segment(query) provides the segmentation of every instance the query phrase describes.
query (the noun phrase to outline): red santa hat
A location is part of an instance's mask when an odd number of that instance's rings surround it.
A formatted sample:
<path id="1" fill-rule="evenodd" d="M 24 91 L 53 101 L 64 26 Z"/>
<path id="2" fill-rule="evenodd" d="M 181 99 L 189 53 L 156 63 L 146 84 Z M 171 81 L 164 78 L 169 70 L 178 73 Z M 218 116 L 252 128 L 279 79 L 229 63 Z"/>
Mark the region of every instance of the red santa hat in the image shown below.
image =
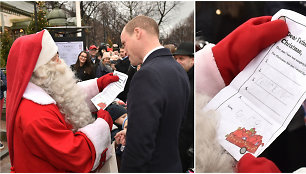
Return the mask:
<path id="1" fill-rule="evenodd" d="M 13 158 L 14 154 L 13 147 L 13 136 L 15 117 L 20 103 L 24 92 L 29 82 L 33 72 L 39 67 L 47 63 L 57 54 L 58 48 L 55 43 L 50 34 L 47 30 L 43 30 L 43 31 L 33 34 L 20 37 L 14 41 L 9 53 L 7 61 L 7 87 L 6 118 L 6 122 L 8 142 L 9 151 L 12 167 L 13 165 Z"/>

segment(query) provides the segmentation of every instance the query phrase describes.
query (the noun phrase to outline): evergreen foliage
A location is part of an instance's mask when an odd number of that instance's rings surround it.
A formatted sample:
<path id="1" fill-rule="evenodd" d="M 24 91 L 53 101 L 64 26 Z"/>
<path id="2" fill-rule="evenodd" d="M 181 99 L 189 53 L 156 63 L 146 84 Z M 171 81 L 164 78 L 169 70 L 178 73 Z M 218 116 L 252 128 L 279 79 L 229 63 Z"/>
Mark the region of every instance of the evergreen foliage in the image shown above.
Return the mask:
<path id="1" fill-rule="evenodd" d="M 13 42 L 12 38 L 9 33 L 9 32 L 5 30 L 5 32 L 0 35 L 0 47 L 1 45 L 0 50 L 0 67 L 3 68 L 6 66 L 7 58 L 11 47 Z"/>
<path id="2" fill-rule="evenodd" d="M 46 16 L 47 13 L 46 10 L 45 2 L 41 1 L 40 0 L 37 4 L 37 31 L 35 31 L 35 14 L 32 14 L 32 20 L 30 24 L 27 29 L 27 34 L 32 34 L 38 32 L 42 30 L 46 27 L 48 27 L 48 22 Z"/>

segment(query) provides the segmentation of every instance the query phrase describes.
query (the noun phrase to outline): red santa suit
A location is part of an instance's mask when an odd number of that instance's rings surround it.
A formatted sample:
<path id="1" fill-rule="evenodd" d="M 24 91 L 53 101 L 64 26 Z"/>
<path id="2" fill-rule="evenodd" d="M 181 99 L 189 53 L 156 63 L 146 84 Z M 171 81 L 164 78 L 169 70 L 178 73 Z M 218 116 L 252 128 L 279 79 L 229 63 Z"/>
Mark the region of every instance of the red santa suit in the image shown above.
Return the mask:
<path id="1" fill-rule="evenodd" d="M 29 81 L 34 70 L 51 60 L 57 54 L 57 47 L 47 29 L 38 33 L 21 37 L 16 40 L 13 45 L 8 56 L 7 69 L 8 90 L 7 91 L 7 132 L 10 158 L 13 172 L 87 172 L 94 171 L 104 163 L 110 156 L 109 150 L 107 150 L 110 146 L 110 126 L 104 119 L 100 118 L 88 125 L 78 130 L 75 133 L 71 130 L 72 126 L 66 123 L 65 117 L 60 111 L 54 99 L 38 86 Z M 87 101 L 99 92 L 96 78 L 79 84 L 87 94 Z"/>

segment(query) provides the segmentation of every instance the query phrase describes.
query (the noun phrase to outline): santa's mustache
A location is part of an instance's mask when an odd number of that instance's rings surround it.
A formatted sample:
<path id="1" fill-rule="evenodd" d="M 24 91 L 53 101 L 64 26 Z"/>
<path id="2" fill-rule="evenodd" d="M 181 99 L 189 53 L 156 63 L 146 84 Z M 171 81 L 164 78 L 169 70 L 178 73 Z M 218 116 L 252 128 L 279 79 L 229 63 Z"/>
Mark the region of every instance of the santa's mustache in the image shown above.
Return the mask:
<path id="1" fill-rule="evenodd" d="M 67 122 L 73 126 L 73 130 L 77 131 L 76 130 L 89 124 L 93 122 L 93 118 L 92 118 L 90 110 L 85 101 L 85 95 L 81 88 L 76 84 L 77 80 L 73 72 L 62 59 L 61 61 L 54 62 L 56 61 L 51 61 L 46 64 L 38 68 L 32 75 L 31 82 L 39 86 L 45 90 L 56 102 L 61 112 L 61 113 L 65 115 L 66 122 Z"/>

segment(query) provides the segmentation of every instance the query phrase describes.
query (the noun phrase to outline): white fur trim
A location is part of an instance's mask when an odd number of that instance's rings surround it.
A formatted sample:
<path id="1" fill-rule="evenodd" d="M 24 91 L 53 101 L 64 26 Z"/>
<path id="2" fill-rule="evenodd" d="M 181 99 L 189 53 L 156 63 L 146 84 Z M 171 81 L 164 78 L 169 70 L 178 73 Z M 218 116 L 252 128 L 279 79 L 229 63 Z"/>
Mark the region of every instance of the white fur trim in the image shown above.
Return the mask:
<path id="1" fill-rule="evenodd" d="M 115 155 L 114 155 L 108 160 L 107 160 L 101 169 L 96 171 L 96 173 L 118 173 L 117 160 Z M 112 154 L 115 154 L 115 142 L 113 142 L 111 146 L 112 146 L 111 151 Z"/>
<path id="2" fill-rule="evenodd" d="M 51 60 L 56 54 L 58 52 L 58 48 L 49 32 L 46 30 L 44 30 L 44 31 L 41 44 L 42 46 L 42 48 L 36 64 L 34 71 L 39 67 L 45 64 Z"/>
<path id="3" fill-rule="evenodd" d="M 43 105 L 52 104 L 56 104 L 56 101 L 49 95 L 40 87 L 30 82 L 29 82 L 23 95 L 23 98 L 25 98 L 34 102 L 35 103 Z"/>
<path id="4" fill-rule="evenodd" d="M 107 148 L 110 148 L 107 151 L 106 159 L 109 159 L 111 155 L 111 139 L 109 127 L 107 122 L 101 118 L 97 118 L 97 120 L 91 124 L 88 125 L 78 130 L 79 131 L 83 132 L 90 140 L 93 144 L 95 148 L 96 153 L 96 157 L 95 162 L 93 166 L 92 171 L 96 169 L 99 165 L 101 157 L 102 152 Z"/>
<path id="5" fill-rule="evenodd" d="M 235 169 L 232 167 L 236 165 L 235 159 L 222 147 L 218 141 L 217 136 L 217 132 L 219 116 L 217 112 L 213 110 L 207 111 L 209 112 L 205 112 L 201 109 L 210 101 L 210 97 L 203 95 L 199 93 L 196 93 L 196 112 L 195 125 L 196 129 L 195 136 L 195 152 L 196 156 L 195 161 L 195 173 L 232 173 Z"/>
<path id="6" fill-rule="evenodd" d="M 112 148 L 113 148 L 111 144 L 108 146 L 108 150 L 106 152 L 106 161 L 110 159 L 110 156 L 111 158 L 113 154 L 112 151 L 113 151 Z M 110 136 L 110 138 L 111 138 L 111 137 Z"/>
<path id="7" fill-rule="evenodd" d="M 306 167 L 301 167 L 303 168 L 300 168 L 297 170 L 292 173 L 306 173 Z"/>
<path id="8" fill-rule="evenodd" d="M 196 90 L 197 92 L 205 94 L 211 97 L 215 96 L 221 89 L 225 87 L 225 84 L 216 64 L 215 60 L 213 56 L 212 47 L 215 45 L 211 44 L 208 44 L 202 49 L 195 53 L 195 70 L 196 86 Z"/>
<path id="9" fill-rule="evenodd" d="M 92 98 L 99 93 L 99 91 L 97 83 L 97 78 L 93 79 L 80 82 L 78 84 L 83 90 L 84 91 L 86 92 L 86 98 L 85 100 L 87 104 L 90 109 L 91 112 L 97 111 L 96 107 L 94 105 L 91 101 Z"/>

